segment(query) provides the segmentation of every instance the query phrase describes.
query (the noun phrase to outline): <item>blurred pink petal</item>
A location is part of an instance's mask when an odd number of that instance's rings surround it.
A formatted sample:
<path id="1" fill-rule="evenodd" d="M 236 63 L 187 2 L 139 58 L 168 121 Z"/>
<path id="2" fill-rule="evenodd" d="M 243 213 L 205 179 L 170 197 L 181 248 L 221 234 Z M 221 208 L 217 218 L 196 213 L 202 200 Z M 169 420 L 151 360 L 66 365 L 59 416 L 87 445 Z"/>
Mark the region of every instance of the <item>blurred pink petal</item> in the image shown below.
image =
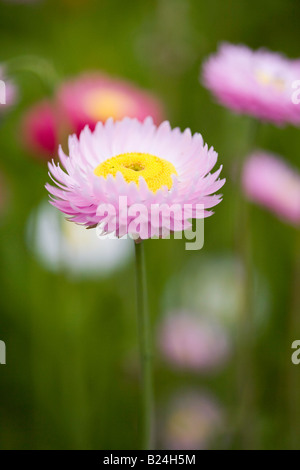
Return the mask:
<path id="1" fill-rule="evenodd" d="M 159 326 L 158 333 L 158 342 L 159 348 L 164 359 L 174 367 L 182 369 L 188 369 L 196 371 L 210 371 L 223 366 L 230 354 L 230 346 L 228 336 L 225 331 L 219 325 L 205 317 L 186 311 L 175 311 L 169 313 L 163 320 Z"/>
<path id="2" fill-rule="evenodd" d="M 217 401 L 210 395 L 204 392 L 199 392 L 195 390 L 188 390 L 179 394 L 172 399 L 169 405 L 169 409 L 164 423 L 161 427 L 162 440 L 165 449 L 200 450 L 207 449 L 220 434 L 224 429 L 224 413 Z"/>
<path id="3" fill-rule="evenodd" d="M 57 124 L 54 108 L 50 100 L 44 100 L 31 107 L 24 115 L 22 121 L 22 127 L 21 131 L 23 143 L 28 151 L 32 152 L 36 155 L 45 157 L 47 159 L 52 157 L 56 154 L 58 145 Z"/>
<path id="4" fill-rule="evenodd" d="M 127 117 L 134 117 L 142 121 L 148 116 L 152 117 L 155 123 L 159 124 L 163 118 L 162 105 L 154 95 L 139 88 L 131 83 L 124 80 L 108 77 L 110 76 L 97 72 L 91 72 L 72 79 L 65 82 L 60 88 L 58 92 L 58 99 L 59 107 L 65 117 L 70 123 L 72 128 L 78 135 L 87 123 L 92 130 L 98 121 L 106 121 L 110 116 L 117 120 Z"/>
<path id="5" fill-rule="evenodd" d="M 76 133 L 78 136 L 87 124 L 93 131 L 98 121 L 106 121 L 109 116 L 116 120 L 124 118 L 125 116 L 134 117 L 142 121 L 148 116 L 152 116 L 154 122 L 160 123 L 163 116 L 162 106 L 156 97 L 126 81 L 111 78 L 100 73 L 85 73 L 71 80 L 65 81 L 57 90 L 53 100 L 44 100 L 34 105 L 24 114 L 22 122 L 22 143 L 28 151 L 48 159 L 52 158 L 57 151 L 59 136 L 62 144 L 70 133 Z"/>
<path id="6" fill-rule="evenodd" d="M 300 60 L 292 60 L 279 53 L 270 52 L 264 49 L 254 51 L 245 46 L 223 43 L 216 54 L 210 56 L 203 66 L 202 75 L 204 84 L 213 94 L 219 102 L 230 109 L 242 113 L 251 115 L 259 119 L 279 125 L 290 123 L 296 125 L 300 125 L 300 105 L 294 104 L 292 98 L 294 92 L 293 83 L 300 79 Z"/>
<path id="7" fill-rule="evenodd" d="M 245 193 L 249 199 L 265 207 L 277 215 L 279 218 L 296 226 L 300 226 L 300 173 L 291 167 L 282 159 L 276 155 L 264 152 L 256 152 L 248 157 L 243 169 L 242 182 Z"/>

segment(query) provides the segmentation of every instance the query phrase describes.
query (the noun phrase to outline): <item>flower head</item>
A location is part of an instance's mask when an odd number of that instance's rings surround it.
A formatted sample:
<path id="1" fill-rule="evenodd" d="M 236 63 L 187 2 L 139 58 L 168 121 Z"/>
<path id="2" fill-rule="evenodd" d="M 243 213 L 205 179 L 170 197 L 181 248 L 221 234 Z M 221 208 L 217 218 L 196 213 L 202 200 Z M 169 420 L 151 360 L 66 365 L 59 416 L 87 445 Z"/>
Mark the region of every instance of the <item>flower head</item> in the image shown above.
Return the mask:
<path id="1" fill-rule="evenodd" d="M 235 111 L 253 116 L 264 121 L 269 121 L 278 125 L 289 123 L 300 126 L 300 107 L 293 103 L 292 97 L 294 92 L 293 83 L 300 79 L 300 60 L 292 60 L 280 54 L 261 49 L 254 51 L 243 45 L 234 45 L 223 43 L 216 54 L 209 57 L 203 66 L 203 83 L 214 95 L 221 104 Z"/>
<path id="2" fill-rule="evenodd" d="M 116 120 L 124 118 L 125 116 L 134 117 L 142 121 L 148 116 L 152 116 L 155 123 L 161 123 L 163 116 L 162 105 L 154 95 L 141 89 L 126 81 L 95 72 L 96 73 L 86 73 L 62 83 L 56 91 L 53 100 L 42 100 L 27 110 L 23 116 L 21 129 L 22 141 L 28 151 L 38 156 L 49 158 L 56 154 L 59 139 L 66 139 L 69 133 L 76 133 L 78 136 L 87 124 L 93 131 L 98 120 L 104 122 L 110 117 Z"/>
<path id="3" fill-rule="evenodd" d="M 169 313 L 159 326 L 158 335 L 159 348 L 165 360 L 175 367 L 197 371 L 210 371 L 223 365 L 228 358 L 230 351 L 229 339 L 224 329 L 219 325 L 209 319 L 187 311 L 177 311 Z"/>
<path id="4" fill-rule="evenodd" d="M 267 208 L 283 220 L 295 226 L 300 226 L 300 173 L 291 167 L 281 158 L 276 155 L 264 152 L 255 152 L 249 156 L 244 166 L 242 178 L 242 182 L 244 190 L 249 199 Z"/>
<path id="5" fill-rule="evenodd" d="M 89 227 L 100 224 L 104 233 L 114 232 L 119 236 L 138 233 L 139 237 L 143 239 L 162 235 L 163 230 L 172 231 L 183 230 L 190 227 L 189 219 L 212 215 L 207 210 L 220 202 L 220 195 L 212 195 L 221 188 L 225 181 L 218 179 L 221 169 L 212 174 L 210 173 L 217 160 L 217 154 L 213 148 L 208 149 L 199 133 L 192 136 L 189 128 L 182 133 L 178 128 L 171 130 L 169 122 L 164 122 L 158 128 L 154 125 L 152 119 L 148 118 L 142 123 L 135 119 L 126 118 L 120 121 L 107 120 L 105 124 L 98 123 L 93 133 L 87 126 L 82 132 L 79 139 L 74 135 L 69 138 L 69 158 L 59 149 L 59 157 L 65 171 L 53 162 L 49 164 L 50 173 L 57 187 L 47 184 L 46 187 L 52 196 L 51 203 L 70 217 L 73 221 Z"/>
<path id="6" fill-rule="evenodd" d="M 159 123 L 162 119 L 162 107 L 158 100 L 151 94 L 140 89 L 127 81 L 112 78 L 104 74 L 103 73 L 86 73 L 74 79 L 69 80 L 62 84 L 58 92 L 58 106 L 65 118 L 70 124 L 72 130 L 79 134 L 86 124 L 93 130 L 98 121 L 105 122 L 110 116 L 115 120 L 123 119 L 125 116 L 134 117 L 142 121 L 148 116 L 151 116 L 155 122 Z"/>

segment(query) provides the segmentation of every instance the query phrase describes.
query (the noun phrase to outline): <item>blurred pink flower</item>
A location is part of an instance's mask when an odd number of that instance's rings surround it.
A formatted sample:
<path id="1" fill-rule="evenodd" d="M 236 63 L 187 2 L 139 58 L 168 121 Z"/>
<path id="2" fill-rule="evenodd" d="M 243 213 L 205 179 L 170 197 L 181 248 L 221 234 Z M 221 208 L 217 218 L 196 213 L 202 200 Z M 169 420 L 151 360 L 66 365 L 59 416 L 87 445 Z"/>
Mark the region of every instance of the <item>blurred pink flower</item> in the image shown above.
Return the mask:
<path id="1" fill-rule="evenodd" d="M 74 79 L 65 82 L 60 88 L 58 92 L 58 105 L 62 112 L 74 131 L 79 134 L 87 123 L 92 131 L 98 121 L 104 122 L 110 117 L 119 120 L 126 116 L 129 117 L 134 117 L 142 121 L 148 116 L 152 117 L 154 122 L 158 124 L 162 121 L 163 115 L 161 104 L 153 95 L 140 89 L 127 81 L 112 78 L 104 74 L 95 72 L 96 73 L 86 73 Z"/>
<path id="2" fill-rule="evenodd" d="M 186 311 L 176 311 L 168 314 L 159 326 L 158 333 L 158 343 L 161 353 L 165 360 L 175 367 L 197 371 L 209 371 L 223 365 L 226 361 L 230 353 L 230 346 L 228 336 L 224 330 L 220 326 L 206 318 L 200 316 Z"/>
<path id="3" fill-rule="evenodd" d="M 48 159 L 56 153 L 58 145 L 57 124 L 54 108 L 50 100 L 43 100 L 31 107 L 26 113 L 23 119 L 21 132 L 23 140 L 23 142 L 28 150 L 36 155 L 42 156 Z"/>
<path id="4" fill-rule="evenodd" d="M 282 159 L 276 155 L 264 152 L 256 152 L 249 156 L 244 166 L 242 177 L 242 182 L 245 193 L 249 199 L 267 208 L 283 220 L 297 226 L 300 226 L 300 173 L 291 167 Z"/>
<path id="5" fill-rule="evenodd" d="M 183 392 L 175 397 L 173 399 L 169 405 L 169 409 L 164 424 L 161 428 L 161 437 L 165 449 L 198 450 L 202 450 L 207 449 L 220 434 L 223 430 L 224 424 L 224 413 L 220 406 L 215 399 L 206 393 L 191 390 Z"/>
<path id="6" fill-rule="evenodd" d="M 212 55 L 203 65 L 203 83 L 214 95 L 220 103 L 235 111 L 251 115 L 264 121 L 269 121 L 278 125 L 289 123 L 300 126 L 300 105 L 294 104 L 292 98 L 294 91 L 292 83 L 300 79 L 300 60 L 291 60 L 283 55 L 262 49 L 254 51 L 244 45 L 234 45 L 223 43 L 216 54 Z"/>
<path id="7" fill-rule="evenodd" d="M 126 116 L 135 117 L 142 122 L 147 115 L 151 115 L 155 123 L 160 123 L 163 117 L 162 105 L 157 98 L 126 81 L 111 78 L 105 74 L 96 73 L 86 73 L 76 78 L 66 81 L 58 88 L 52 101 L 45 100 L 34 105 L 24 114 L 22 121 L 22 142 L 28 151 L 40 156 L 50 159 L 57 150 L 58 141 L 62 142 L 67 139 L 68 134 L 75 132 L 78 136 L 86 124 L 93 131 L 98 120 L 104 122 L 109 116 L 115 120 L 124 118 Z"/>

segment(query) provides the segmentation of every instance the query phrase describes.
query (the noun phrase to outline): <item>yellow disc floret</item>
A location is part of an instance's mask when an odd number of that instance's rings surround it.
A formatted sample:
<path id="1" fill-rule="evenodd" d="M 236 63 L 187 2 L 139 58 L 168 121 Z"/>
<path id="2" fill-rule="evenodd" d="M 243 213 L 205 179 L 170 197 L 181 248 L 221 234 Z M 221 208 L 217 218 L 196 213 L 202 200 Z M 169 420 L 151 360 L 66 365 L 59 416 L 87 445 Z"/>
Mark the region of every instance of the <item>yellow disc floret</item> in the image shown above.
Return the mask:
<path id="1" fill-rule="evenodd" d="M 177 175 L 175 167 L 168 161 L 150 154 L 133 152 L 135 153 L 129 153 L 121 154 L 106 160 L 95 168 L 94 172 L 96 176 L 102 176 L 105 178 L 109 175 L 115 176 L 119 171 L 122 175 L 127 183 L 134 182 L 138 185 L 140 177 L 143 177 L 147 184 L 149 189 L 154 193 L 163 186 L 167 186 L 168 189 L 171 189 L 173 183 L 171 175 Z"/>

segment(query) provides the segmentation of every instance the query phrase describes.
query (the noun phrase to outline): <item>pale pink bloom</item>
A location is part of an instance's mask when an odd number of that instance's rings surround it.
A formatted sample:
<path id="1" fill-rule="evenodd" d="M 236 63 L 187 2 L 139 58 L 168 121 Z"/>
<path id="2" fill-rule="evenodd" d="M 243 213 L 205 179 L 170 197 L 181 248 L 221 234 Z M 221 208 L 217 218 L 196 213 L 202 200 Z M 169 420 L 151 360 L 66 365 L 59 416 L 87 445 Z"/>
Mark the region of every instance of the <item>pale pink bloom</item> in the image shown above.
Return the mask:
<path id="1" fill-rule="evenodd" d="M 36 155 L 41 156 L 47 159 L 54 156 L 57 150 L 58 144 L 58 124 L 56 118 L 54 107 L 50 100 L 43 100 L 34 105 L 27 111 L 23 117 L 21 128 L 22 143 L 23 143 L 28 151 Z"/>
<path id="2" fill-rule="evenodd" d="M 244 166 L 242 177 L 242 182 L 245 193 L 249 199 L 265 207 L 274 213 L 281 219 L 299 227 L 300 223 L 300 172 L 291 167 L 279 156 L 264 152 L 256 152 L 249 156 Z"/>
<path id="3" fill-rule="evenodd" d="M 148 116 L 152 117 L 155 123 L 159 124 L 162 120 L 163 113 L 161 104 L 154 95 L 139 88 L 127 81 L 111 77 L 107 75 L 97 72 L 92 73 L 90 72 L 65 82 L 60 88 L 58 92 L 58 106 L 66 120 L 70 123 L 71 129 L 78 134 L 88 124 L 92 131 L 98 121 L 104 122 L 110 117 L 119 120 L 127 116 L 128 117 L 136 118 L 142 121 Z"/>
<path id="4" fill-rule="evenodd" d="M 234 45 L 223 43 L 216 54 L 209 57 L 203 66 L 203 83 L 214 95 L 220 103 L 235 111 L 253 116 L 264 121 L 269 121 L 278 125 L 289 123 L 296 125 L 300 125 L 300 105 L 294 104 L 292 98 L 294 92 L 293 83 L 300 79 L 300 60 L 291 60 L 281 54 L 261 49 L 254 51 L 244 45 Z"/>
<path id="5" fill-rule="evenodd" d="M 171 400 L 166 418 L 164 423 L 161 427 L 161 438 L 166 449 L 198 450 L 203 450 L 209 448 L 213 441 L 223 433 L 225 420 L 223 410 L 214 398 L 205 392 L 198 392 L 194 389 L 180 393 Z"/>
<path id="6" fill-rule="evenodd" d="M 74 221 L 89 227 L 101 223 L 104 233 L 116 232 L 118 236 L 138 233 L 141 239 L 162 235 L 163 230 L 180 231 L 190 227 L 190 218 L 202 218 L 213 213 L 207 210 L 218 204 L 221 200 L 220 195 L 213 194 L 221 188 L 226 180 L 219 180 L 221 168 L 214 173 L 210 173 L 217 161 L 217 153 L 205 144 L 200 134 L 192 135 L 188 128 L 182 133 L 179 128 L 172 129 L 167 121 L 156 127 L 150 117 L 142 123 L 135 119 L 126 118 L 120 121 L 107 120 L 105 124 L 99 122 L 93 133 L 87 126 L 82 132 L 79 139 L 74 135 L 69 138 L 69 157 L 59 148 L 59 157 L 64 170 L 53 162 L 49 164 L 49 171 L 57 186 L 45 185 L 51 196 L 51 203 Z M 173 210 L 166 217 L 161 213 L 162 204 Z M 137 204 L 142 212 L 138 218 L 136 212 Z M 128 159 L 128 164 L 119 162 Z M 133 225 L 139 219 L 138 227 Z M 113 167 L 118 168 L 113 175 Z M 107 165 L 105 172 L 102 168 Z"/>
<path id="7" fill-rule="evenodd" d="M 158 333 L 158 342 L 159 348 L 164 359 L 174 367 L 199 371 L 210 371 L 220 367 L 225 363 L 229 356 L 230 350 L 230 346 L 228 336 L 224 330 L 214 322 L 197 314 L 186 311 L 175 311 L 168 314 L 159 326 Z"/>

